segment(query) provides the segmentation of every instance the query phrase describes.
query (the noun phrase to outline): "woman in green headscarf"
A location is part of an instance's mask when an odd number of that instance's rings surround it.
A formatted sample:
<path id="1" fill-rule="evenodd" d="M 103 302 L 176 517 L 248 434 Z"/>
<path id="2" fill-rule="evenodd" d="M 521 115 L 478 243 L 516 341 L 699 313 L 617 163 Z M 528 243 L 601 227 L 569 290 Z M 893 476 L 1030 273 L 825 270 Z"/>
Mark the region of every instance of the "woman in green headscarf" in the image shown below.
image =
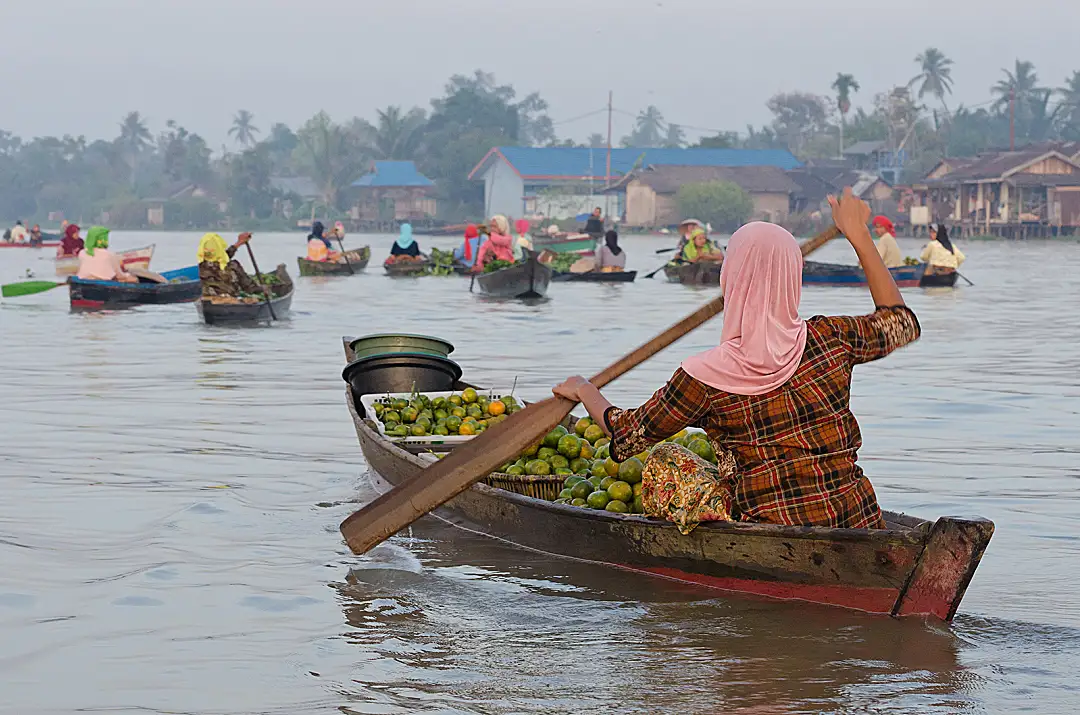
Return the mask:
<path id="1" fill-rule="evenodd" d="M 79 263 L 77 277 L 81 279 L 137 283 L 138 279 L 124 270 L 119 256 L 108 250 L 109 240 L 109 229 L 99 226 L 89 228 L 85 241 L 83 250 L 78 253 Z"/>

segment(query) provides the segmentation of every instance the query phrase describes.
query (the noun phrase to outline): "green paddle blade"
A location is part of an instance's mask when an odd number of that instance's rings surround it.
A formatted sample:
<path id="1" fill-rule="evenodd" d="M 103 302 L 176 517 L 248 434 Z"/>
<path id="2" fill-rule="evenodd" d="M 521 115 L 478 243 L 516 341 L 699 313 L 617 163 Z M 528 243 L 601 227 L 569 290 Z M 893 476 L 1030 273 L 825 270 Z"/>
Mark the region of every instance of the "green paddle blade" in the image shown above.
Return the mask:
<path id="1" fill-rule="evenodd" d="M 25 281 L 17 283 L 9 284 L 0 286 L 0 294 L 4 297 L 15 297 L 29 295 L 46 291 L 67 284 L 62 282 L 42 281 Z"/>

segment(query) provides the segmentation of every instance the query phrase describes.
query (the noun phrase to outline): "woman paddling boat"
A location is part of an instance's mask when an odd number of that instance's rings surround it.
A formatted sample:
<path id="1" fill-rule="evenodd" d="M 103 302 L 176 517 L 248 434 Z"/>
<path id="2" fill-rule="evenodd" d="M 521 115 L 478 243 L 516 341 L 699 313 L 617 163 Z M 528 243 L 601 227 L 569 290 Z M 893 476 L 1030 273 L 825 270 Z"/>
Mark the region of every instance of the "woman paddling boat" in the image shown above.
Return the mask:
<path id="1" fill-rule="evenodd" d="M 602 272 L 620 272 L 625 269 L 626 259 L 626 252 L 618 245 L 618 233 L 613 230 L 608 230 L 605 235 L 605 241 L 597 253 L 596 258 L 595 270 Z"/>
<path id="2" fill-rule="evenodd" d="M 612 458 L 620 462 L 692 424 L 704 428 L 719 459 L 715 466 L 672 442 L 653 450 L 644 466 L 642 496 L 647 514 L 672 520 L 683 533 L 690 533 L 701 521 L 734 520 L 790 525 L 880 529 L 885 526 L 873 487 L 855 461 L 862 437 L 849 405 L 851 372 L 855 365 L 879 359 L 919 338 L 920 328 L 876 250 L 868 229 L 869 207 L 846 189 L 841 200 L 830 197 L 835 223 L 854 248 L 863 264 L 876 310 L 868 315 L 800 318 L 798 313 L 802 275 L 801 252 L 792 235 L 777 225 L 758 222 L 747 224 L 733 235 L 720 279 L 727 306 L 719 347 L 686 359 L 667 384 L 638 409 L 617 409 L 583 377 L 573 377 L 554 388 L 554 393 L 583 404 L 610 437 Z"/>
<path id="3" fill-rule="evenodd" d="M 940 222 L 936 227 L 930 227 L 930 241 L 921 253 L 920 260 L 928 264 L 928 272 L 939 275 L 955 273 L 966 258 L 964 254 L 950 242 L 946 226 Z"/>
<path id="4" fill-rule="evenodd" d="M 453 254 L 454 259 L 469 269 L 472 269 L 476 262 L 480 248 L 486 240 L 486 236 L 482 235 L 477 224 L 468 224 L 465 230 L 464 237 L 464 243 L 460 246 L 454 249 Z"/>
<path id="5" fill-rule="evenodd" d="M 399 232 L 399 236 L 391 247 L 390 258 L 405 256 L 414 259 L 421 259 L 422 257 L 418 243 L 413 235 L 413 229 L 410 223 L 403 223 L 400 227 Z"/>
<path id="6" fill-rule="evenodd" d="M 333 250 L 333 246 L 329 238 L 324 235 L 325 229 L 324 225 L 320 221 L 315 221 L 312 225 L 311 233 L 309 234 L 307 242 L 307 260 L 323 262 L 338 262 L 341 257 L 340 252 Z"/>
<path id="7" fill-rule="evenodd" d="M 510 234 L 508 221 L 504 215 L 494 215 L 490 221 L 490 232 L 489 237 L 480 250 L 474 271 L 480 272 L 491 260 L 499 260 L 514 263 L 514 256 L 512 243 L 513 239 Z"/>
<path id="8" fill-rule="evenodd" d="M 533 244 L 529 236 L 530 222 L 526 219 L 518 219 L 515 223 L 515 235 L 512 247 L 515 261 L 521 261 L 525 256 L 527 251 L 533 251 Z"/>
<path id="9" fill-rule="evenodd" d="M 872 223 L 874 234 L 878 237 L 877 250 L 887 268 L 894 268 L 904 265 L 903 256 L 895 238 L 893 221 L 882 215 L 874 216 Z"/>
<path id="10" fill-rule="evenodd" d="M 680 257 L 685 263 L 694 263 L 703 261 L 710 262 L 723 262 L 724 258 L 723 251 L 709 240 L 705 230 L 701 228 L 694 228 L 690 233 L 689 240 L 683 247 Z"/>
<path id="11" fill-rule="evenodd" d="M 64 233 L 61 243 L 57 248 L 56 258 L 60 259 L 76 257 L 80 251 L 84 248 L 85 244 L 84 240 L 79 236 L 80 228 L 77 224 L 69 224 L 65 226 Z"/>
<path id="12" fill-rule="evenodd" d="M 109 229 L 99 226 L 89 228 L 84 244 L 84 248 L 78 253 L 79 265 L 76 277 L 85 280 L 114 281 L 128 283 L 138 283 L 138 279 L 124 270 L 119 256 L 108 250 L 109 242 Z"/>

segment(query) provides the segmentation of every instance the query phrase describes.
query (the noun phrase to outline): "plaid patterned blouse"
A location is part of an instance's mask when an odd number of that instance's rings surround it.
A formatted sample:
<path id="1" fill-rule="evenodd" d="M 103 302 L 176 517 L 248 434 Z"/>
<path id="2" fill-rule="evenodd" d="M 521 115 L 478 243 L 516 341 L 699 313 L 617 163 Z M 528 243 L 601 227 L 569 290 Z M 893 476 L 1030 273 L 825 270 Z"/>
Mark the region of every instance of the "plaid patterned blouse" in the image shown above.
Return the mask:
<path id="1" fill-rule="evenodd" d="M 766 394 L 749 396 L 727 393 L 697 381 L 681 369 L 641 407 L 629 411 L 611 407 L 605 415 L 611 438 L 612 457 L 620 462 L 690 425 L 705 429 L 718 454 L 729 449 L 739 467 L 734 477 L 732 515 L 742 520 L 782 524 L 858 528 L 885 528 L 873 487 L 856 462 L 861 439 L 858 423 L 849 408 L 852 366 L 879 359 L 917 339 L 921 332 L 916 316 L 906 307 L 878 308 L 873 314 L 855 317 L 814 317 L 807 321 L 807 341 L 800 367 L 785 385 Z"/>

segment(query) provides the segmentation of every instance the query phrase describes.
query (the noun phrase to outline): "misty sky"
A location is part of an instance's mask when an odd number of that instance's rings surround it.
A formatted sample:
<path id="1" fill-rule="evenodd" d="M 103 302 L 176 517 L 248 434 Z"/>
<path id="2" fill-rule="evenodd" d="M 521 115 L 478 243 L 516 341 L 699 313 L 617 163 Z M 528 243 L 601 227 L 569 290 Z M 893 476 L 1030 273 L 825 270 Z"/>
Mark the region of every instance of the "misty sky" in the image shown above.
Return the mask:
<path id="1" fill-rule="evenodd" d="M 169 118 L 201 134 L 219 151 L 235 110 L 250 109 L 264 133 L 275 120 L 295 127 L 322 108 L 338 121 L 355 116 L 372 117 L 375 108 L 391 104 L 427 106 L 451 74 L 483 68 L 524 93 L 539 91 L 549 102 L 556 123 L 604 106 L 611 88 L 616 109 L 633 112 L 650 103 L 658 106 L 669 121 L 703 128 L 739 130 L 771 119 L 764 103 L 775 92 L 800 89 L 826 94 L 837 71 L 852 72 L 863 87 L 854 104 L 869 105 L 874 94 L 915 75 L 914 55 L 933 44 L 955 60 L 953 106 L 988 101 L 990 86 L 1017 57 L 1033 61 L 1042 84 L 1057 88 L 1080 63 L 1080 1 L 1032 0 L 1023 3 L 965 0 L 911 0 L 905 3 L 829 0 L 536 0 L 0 0 L 0 127 L 24 136 L 82 134 L 91 139 L 115 137 L 120 117 L 129 110 L 141 110 L 155 134 Z M 579 139 L 607 129 L 605 116 L 558 125 L 559 134 Z M 630 130 L 631 117 L 615 114 L 615 138 Z"/>

